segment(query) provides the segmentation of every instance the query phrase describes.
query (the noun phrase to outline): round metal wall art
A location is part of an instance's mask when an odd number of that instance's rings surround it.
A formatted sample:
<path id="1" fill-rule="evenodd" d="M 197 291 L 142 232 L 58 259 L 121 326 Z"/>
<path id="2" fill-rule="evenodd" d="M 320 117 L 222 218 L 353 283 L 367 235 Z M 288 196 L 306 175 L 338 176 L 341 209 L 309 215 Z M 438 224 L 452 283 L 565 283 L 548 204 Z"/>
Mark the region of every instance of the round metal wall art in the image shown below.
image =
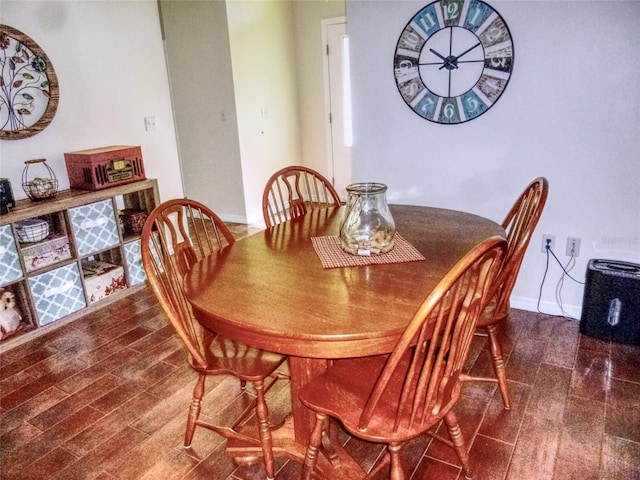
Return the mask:
<path id="1" fill-rule="evenodd" d="M 514 55 L 513 41 L 507 24 L 497 11 L 482 0 L 436 0 L 418 11 L 407 24 L 398 39 L 394 59 L 394 74 L 399 93 L 407 105 L 422 118 L 440 124 L 459 124 L 475 119 L 489 110 L 498 100 L 507 86 L 513 69 Z"/>
<path id="2" fill-rule="evenodd" d="M 0 24 L 0 140 L 16 140 L 30 137 L 44 130 L 52 120 L 57 110 L 59 95 L 58 80 L 52 64 L 48 57 L 36 42 L 25 34 L 9 26 Z"/>

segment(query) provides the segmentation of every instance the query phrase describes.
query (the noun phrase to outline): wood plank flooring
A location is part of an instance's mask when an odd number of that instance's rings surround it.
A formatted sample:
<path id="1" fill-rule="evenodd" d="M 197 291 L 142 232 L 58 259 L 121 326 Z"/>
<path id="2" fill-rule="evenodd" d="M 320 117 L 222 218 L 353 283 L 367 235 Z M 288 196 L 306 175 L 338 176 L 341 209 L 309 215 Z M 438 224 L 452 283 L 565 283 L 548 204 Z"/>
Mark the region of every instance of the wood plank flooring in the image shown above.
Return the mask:
<path id="1" fill-rule="evenodd" d="M 159 479 L 255 480 L 264 478 L 263 466 L 238 467 L 224 455 L 224 441 L 214 433 L 198 428 L 190 451 L 182 449 L 185 419 L 196 377 L 185 362 L 186 354 L 149 290 L 120 300 L 100 310 L 0 354 L 0 480 Z M 615 480 L 640 479 L 640 347 L 611 343 L 580 335 L 577 321 L 516 310 L 503 328 L 513 409 L 505 412 L 494 384 L 467 384 L 456 410 L 462 425 L 477 480 Z M 404 462 L 411 479 L 463 479 L 454 454 L 449 448 L 423 437 L 411 442 L 404 450 Z M 242 391 L 236 379 L 223 377 L 210 381 L 203 411 L 220 422 L 233 417 L 251 399 L 251 390 Z M 273 423 L 279 423 L 290 410 L 289 386 L 285 380 L 269 391 L 268 400 Z M 341 435 L 347 449 L 366 468 L 370 468 L 382 451 L 380 447 Z M 467 366 L 475 373 L 487 372 L 491 367 L 485 338 L 477 337 Z M 300 465 L 277 458 L 277 480 L 298 479 Z M 386 478 L 383 471 L 375 480 Z"/>

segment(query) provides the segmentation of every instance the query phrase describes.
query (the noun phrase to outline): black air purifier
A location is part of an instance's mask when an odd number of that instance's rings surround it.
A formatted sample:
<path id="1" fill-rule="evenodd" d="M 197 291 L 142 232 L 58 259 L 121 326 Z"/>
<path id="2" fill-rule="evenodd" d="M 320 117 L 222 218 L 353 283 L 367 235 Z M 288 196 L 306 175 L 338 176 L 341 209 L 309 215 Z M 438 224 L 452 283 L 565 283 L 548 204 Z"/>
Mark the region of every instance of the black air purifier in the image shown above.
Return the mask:
<path id="1" fill-rule="evenodd" d="M 5 178 L 0 178 L 0 214 L 7 214 L 15 205 L 13 194 L 11 187 L 10 181 Z"/>
<path id="2" fill-rule="evenodd" d="M 588 262 L 580 327 L 581 334 L 622 343 L 640 345 L 640 264 L 614 260 L 593 259 Z"/>

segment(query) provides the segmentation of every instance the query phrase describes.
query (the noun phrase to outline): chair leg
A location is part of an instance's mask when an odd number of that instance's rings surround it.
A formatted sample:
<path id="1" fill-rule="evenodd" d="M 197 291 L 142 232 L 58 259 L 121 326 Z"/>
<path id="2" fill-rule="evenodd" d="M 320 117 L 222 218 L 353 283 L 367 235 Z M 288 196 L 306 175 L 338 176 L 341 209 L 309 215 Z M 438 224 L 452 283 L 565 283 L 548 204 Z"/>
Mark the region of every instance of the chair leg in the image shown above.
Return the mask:
<path id="1" fill-rule="evenodd" d="M 496 324 L 485 327 L 489 338 L 490 348 L 494 369 L 505 408 L 507 410 L 511 409 L 510 399 L 506 375 L 506 370 L 502 350 L 500 338 Z"/>
<path id="2" fill-rule="evenodd" d="M 454 448 L 462 465 L 463 472 L 467 480 L 472 480 L 472 475 L 469 463 L 469 457 L 465 446 L 463 437 L 459 425 L 457 417 L 453 411 L 449 411 L 444 418 L 445 423 Z"/>
<path id="3" fill-rule="evenodd" d="M 390 455 L 388 447 L 385 453 L 382 458 L 378 460 L 378 461 L 370 471 L 366 477 L 365 476 L 366 480 L 375 478 L 386 466 L 390 464 L 390 459 L 391 461 Z"/>
<path id="4" fill-rule="evenodd" d="M 265 398 L 263 381 L 255 381 L 254 384 L 257 396 L 256 407 L 256 413 L 259 424 L 259 433 L 261 441 L 265 466 L 268 479 L 272 480 L 275 477 L 274 472 L 274 465 L 273 446 L 270 426 L 268 409 Z"/>
<path id="5" fill-rule="evenodd" d="M 391 463 L 390 472 L 390 480 L 405 480 L 405 475 L 401 463 L 400 459 L 400 455 L 401 444 L 389 444 L 388 448 L 390 456 L 390 465 Z"/>
<path id="6" fill-rule="evenodd" d="M 328 418 L 327 415 L 316 412 L 316 420 L 310 436 L 309 444 L 307 450 L 301 476 L 301 480 L 312 480 L 313 473 L 317 460 L 319 448 L 321 447 L 324 426 Z"/>
<path id="7" fill-rule="evenodd" d="M 202 374 L 199 374 L 196 384 L 194 388 L 193 395 L 188 415 L 184 441 L 184 448 L 190 448 L 195 430 L 197 421 L 200 415 L 202 399 L 204 395 L 206 375 Z"/>

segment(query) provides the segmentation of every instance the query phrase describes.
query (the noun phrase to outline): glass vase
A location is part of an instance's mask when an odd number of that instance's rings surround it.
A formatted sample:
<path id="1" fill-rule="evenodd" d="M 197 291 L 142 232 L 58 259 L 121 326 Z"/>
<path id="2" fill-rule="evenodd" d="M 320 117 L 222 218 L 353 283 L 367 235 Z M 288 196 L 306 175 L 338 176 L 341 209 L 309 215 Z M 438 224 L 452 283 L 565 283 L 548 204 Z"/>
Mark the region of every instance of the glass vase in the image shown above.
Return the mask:
<path id="1" fill-rule="evenodd" d="M 341 247 L 346 252 L 351 254 L 365 256 L 381 254 L 389 251 L 394 247 L 395 224 L 387 203 L 386 194 L 387 186 L 380 183 L 355 183 L 347 186 L 348 196 L 345 216 L 341 225 L 340 232 Z"/>

